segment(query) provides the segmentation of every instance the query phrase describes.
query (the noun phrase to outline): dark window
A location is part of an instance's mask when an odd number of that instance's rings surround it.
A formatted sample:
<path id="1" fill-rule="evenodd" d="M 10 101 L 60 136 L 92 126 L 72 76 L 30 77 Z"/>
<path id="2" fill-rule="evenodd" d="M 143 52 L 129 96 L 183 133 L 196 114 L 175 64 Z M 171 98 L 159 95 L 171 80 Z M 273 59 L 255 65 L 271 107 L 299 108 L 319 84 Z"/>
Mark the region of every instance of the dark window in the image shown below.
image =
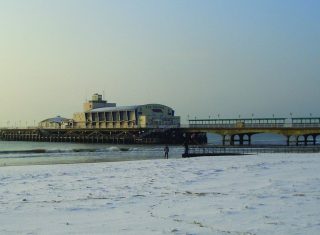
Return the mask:
<path id="1" fill-rule="evenodd" d="M 157 113 L 161 113 L 164 112 L 160 109 L 152 109 L 153 112 Z"/>

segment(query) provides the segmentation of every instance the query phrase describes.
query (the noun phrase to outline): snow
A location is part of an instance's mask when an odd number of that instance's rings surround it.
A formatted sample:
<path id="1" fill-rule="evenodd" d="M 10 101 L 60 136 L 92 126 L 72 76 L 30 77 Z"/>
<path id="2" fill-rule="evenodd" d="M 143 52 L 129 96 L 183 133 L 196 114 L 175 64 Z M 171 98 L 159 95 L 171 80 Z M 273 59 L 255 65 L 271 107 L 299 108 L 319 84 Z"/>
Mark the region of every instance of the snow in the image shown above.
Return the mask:
<path id="1" fill-rule="evenodd" d="M 9 166 L 0 168 L 0 234 L 220 234 L 320 234 L 320 156 L 316 154 L 262 154 L 251 156 L 202 157 L 187 159 L 167 159 L 103 163 L 26 166 Z"/>

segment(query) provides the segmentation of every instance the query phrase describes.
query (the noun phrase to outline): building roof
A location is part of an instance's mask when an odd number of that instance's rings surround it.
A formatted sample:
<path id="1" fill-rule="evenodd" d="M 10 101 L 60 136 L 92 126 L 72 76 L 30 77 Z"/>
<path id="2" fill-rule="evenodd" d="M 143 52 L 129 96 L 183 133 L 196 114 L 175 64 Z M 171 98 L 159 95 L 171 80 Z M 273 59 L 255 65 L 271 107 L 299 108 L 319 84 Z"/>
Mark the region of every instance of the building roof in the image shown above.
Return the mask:
<path id="1" fill-rule="evenodd" d="M 60 123 L 65 122 L 71 120 L 69 119 L 58 116 L 55 117 L 46 119 L 40 122 L 47 122 L 56 123 Z"/>
<path id="2" fill-rule="evenodd" d="M 140 105 L 124 106 L 108 107 L 106 107 L 94 109 L 87 111 L 88 112 L 104 112 L 121 111 L 133 111 L 138 108 L 142 106 L 151 105 L 157 105 L 166 107 L 170 108 L 169 107 L 161 104 L 143 104 L 145 105 Z"/>

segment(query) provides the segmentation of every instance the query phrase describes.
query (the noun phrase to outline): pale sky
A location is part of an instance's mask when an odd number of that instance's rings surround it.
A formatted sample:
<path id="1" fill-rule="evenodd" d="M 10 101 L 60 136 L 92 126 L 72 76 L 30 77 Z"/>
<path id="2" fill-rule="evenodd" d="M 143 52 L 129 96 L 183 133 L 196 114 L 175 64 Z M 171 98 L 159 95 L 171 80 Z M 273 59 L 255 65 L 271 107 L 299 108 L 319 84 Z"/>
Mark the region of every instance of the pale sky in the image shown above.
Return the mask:
<path id="1" fill-rule="evenodd" d="M 29 124 L 57 115 L 71 117 L 74 112 L 82 111 L 82 103 L 95 92 L 105 92 L 107 100 L 122 105 L 130 105 L 150 103 L 159 103 L 173 107 L 184 122 L 187 116 L 200 118 L 215 117 L 220 113 L 220 117 L 251 117 L 252 113 L 257 117 L 290 117 L 290 112 L 295 116 L 320 116 L 320 0 L 158 0 L 117 0 L 113 1 L 101 0 L 27 0 L 0 0 L 0 97 L 1 101 L 0 126 L 5 126 L 7 122 Z"/>

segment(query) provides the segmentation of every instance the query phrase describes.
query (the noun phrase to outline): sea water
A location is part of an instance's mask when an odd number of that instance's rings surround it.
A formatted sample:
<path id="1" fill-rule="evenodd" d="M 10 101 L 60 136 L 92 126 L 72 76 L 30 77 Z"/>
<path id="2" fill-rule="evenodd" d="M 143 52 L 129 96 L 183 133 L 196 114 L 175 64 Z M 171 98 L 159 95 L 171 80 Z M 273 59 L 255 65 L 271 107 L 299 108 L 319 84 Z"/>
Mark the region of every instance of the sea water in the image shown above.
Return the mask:
<path id="1" fill-rule="evenodd" d="M 163 149 L 165 147 L 161 145 L 124 145 L 102 144 L 63 143 L 50 142 L 35 142 L 13 141 L 0 141 L 0 166 L 21 165 L 52 164 L 82 163 L 97 162 L 141 160 L 148 159 L 157 159 L 165 157 Z M 176 158 L 181 157 L 183 150 L 183 146 L 170 146 L 169 158 Z"/>
<path id="2" fill-rule="evenodd" d="M 58 142 L 36 142 L 14 141 L 0 141 L 0 166 L 21 165 L 52 164 L 84 163 L 95 162 L 104 162 L 125 161 L 151 159 L 159 159 L 164 157 L 164 145 L 125 145 L 103 144 L 64 143 Z M 286 142 L 285 137 L 277 135 L 263 134 L 258 135 L 254 135 L 252 139 L 252 144 L 285 144 Z M 170 146 L 169 158 L 181 158 L 185 148 L 181 145 L 177 145 L 175 146 Z M 221 136 L 213 134 L 208 134 L 208 144 L 222 144 Z"/>

